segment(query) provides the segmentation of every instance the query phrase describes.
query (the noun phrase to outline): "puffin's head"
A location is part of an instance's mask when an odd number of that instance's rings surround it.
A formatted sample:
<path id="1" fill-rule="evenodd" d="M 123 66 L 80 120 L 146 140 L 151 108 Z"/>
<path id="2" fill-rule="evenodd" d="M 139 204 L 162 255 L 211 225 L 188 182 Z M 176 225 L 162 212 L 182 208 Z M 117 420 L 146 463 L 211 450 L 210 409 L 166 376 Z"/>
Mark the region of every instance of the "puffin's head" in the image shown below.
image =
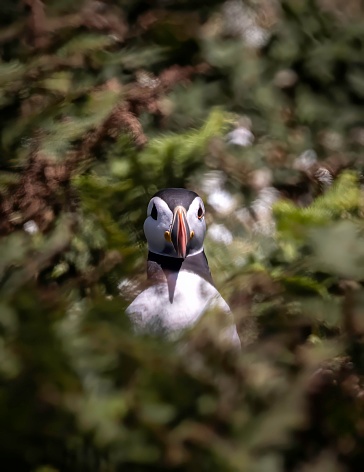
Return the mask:
<path id="1" fill-rule="evenodd" d="M 154 253 L 179 258 L 184 258 L 202 252 L 203 248 L 203 243 L 206 231 L 206 226 L 204 217 L 205 213 L 204 205 L 202 200 L 195 192 L 180 188 L 167 188 L 159 191 L 153 196 L 148 205 L 147 213 L 147 217 L 144 224 L 144 232 L 147 239 L 149 250 Z"/>

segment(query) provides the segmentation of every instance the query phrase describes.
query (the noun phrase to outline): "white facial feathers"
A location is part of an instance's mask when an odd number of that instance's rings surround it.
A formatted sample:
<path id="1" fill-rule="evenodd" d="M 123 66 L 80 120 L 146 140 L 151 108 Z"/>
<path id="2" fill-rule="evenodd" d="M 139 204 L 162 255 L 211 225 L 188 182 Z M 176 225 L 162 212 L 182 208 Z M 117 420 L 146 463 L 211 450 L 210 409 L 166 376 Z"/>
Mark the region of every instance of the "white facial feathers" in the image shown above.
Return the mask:
<path id="1" fill-rule="evenodd" d="M 174 215 L 174 208 L 171 209 L 166 202 L 160 197 L 156 196 L 151 199 L 148 205 L 147 212 L 147 217 L 144 224 L 144 232 L 147 239 L 149 250 L 157 254 L 166 255 L 172 257 L 178 257 L 172 243 L 165 236 L 166 231 L 171 231 Z M 206 228 L 204 217 L 205 211 L 204 205 L 201 198 L 196 196 L 186 210 L 186 217 L 189 228 L 187 229 L 192 236 L 188 244 L 187 257 L 198 253 L 202 251 Z M 183 201 L 181 201 L 179 206 L 183 206 Z"/>
<path id="2" fill-rule="evenodd" d="M 189 245 L 190 247 L 189 255 L 197 254 L 203 250 L 203 244 L 205 236 L 206 230 L 206 225 L 204 216 L 205 214 L 205 208 L 202 200 L 200 197 L 196 197 L 192 202 L 189 207 L 187 211 L 187 221 L 190 227 L 190 231 L 194 231 L 194 235 L 191 240 Z"/>
<path id="3" fill-rule="evenodd" d="M 158 197 L 153 197 L 148 205 L 147 212 L 147 217 L 144 223 L 144 232 L 147 239 L 149 250 L 157 254 L 164 254 L 165 250 L 166 242 L 164 235 L 165 231 L 169 230 L 169 228 L 173 219 L 173 214 L 165 201 Z"/>
<path id="4" fill-rule="evenodd" d="M 160 224 L 165 224 L 169 222 L 169 224 L 170 224 L 173 218 L 173 213 L 170 209 L 165 201 L 158 197 L 153 197 L 150 201 L 148 205 L 147 212 L 147 217 L 152 216 L 153 207 L 155 207 L 155 209 L 157 213 L 157 217 L 156 221 Z M 154 219 L 156 218 L 151 217 Z"/>

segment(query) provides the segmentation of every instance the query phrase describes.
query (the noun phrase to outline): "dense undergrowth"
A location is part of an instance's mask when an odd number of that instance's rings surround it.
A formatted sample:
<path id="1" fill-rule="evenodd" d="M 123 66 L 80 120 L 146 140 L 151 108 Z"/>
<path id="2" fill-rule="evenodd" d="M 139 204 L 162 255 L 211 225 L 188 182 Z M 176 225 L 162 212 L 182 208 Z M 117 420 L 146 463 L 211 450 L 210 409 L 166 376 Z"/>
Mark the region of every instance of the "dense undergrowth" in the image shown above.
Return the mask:
<path id="1" fill-rule="evenodd" d="M 0 215 L 0 458 L 3 470 L 45 471 L 243 471 L 252 472 L 359 471 L 364 461 L 364 298 L 363 191 L 364 15 L 361 1 L 288 0 L 274 1 L 133 1 L 2 0 L 0 8 Z M 134 337 L 123 310 L 143 285 L 146 251 L 142 227 L 148 199 L 159 188 L 181 186 L 196 190 L 206 202 L 209 231 L 205 248 L 216 284 L 233 309 L 243 346 L 239 355 L 223 351 L 215 341 L 214 330 L 198 325 L 182 346 L 146 337 Z"/>

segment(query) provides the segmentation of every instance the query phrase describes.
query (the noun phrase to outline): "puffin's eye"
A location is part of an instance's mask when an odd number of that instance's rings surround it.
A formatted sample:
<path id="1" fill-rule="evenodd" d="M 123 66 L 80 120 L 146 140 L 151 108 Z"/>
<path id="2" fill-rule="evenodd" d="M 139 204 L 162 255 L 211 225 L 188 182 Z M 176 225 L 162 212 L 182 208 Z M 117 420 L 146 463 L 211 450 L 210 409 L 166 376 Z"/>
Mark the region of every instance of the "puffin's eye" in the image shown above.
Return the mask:
<path id="1" fill-rule="evenodd" d="M 197 213 L 198 219 L 203 219 L 201 218 L 205 215 L 204 214 L 202 207 L 200 206 L 198 210 L 198 215 Z"/>
<path id="2" fill-rule="evenodd" d="M 154 203 L 152 209 L 151 214 L 150 216 L 155 220 L 157 220 L 158 216 L 158 212 L 156 207 Z"/>

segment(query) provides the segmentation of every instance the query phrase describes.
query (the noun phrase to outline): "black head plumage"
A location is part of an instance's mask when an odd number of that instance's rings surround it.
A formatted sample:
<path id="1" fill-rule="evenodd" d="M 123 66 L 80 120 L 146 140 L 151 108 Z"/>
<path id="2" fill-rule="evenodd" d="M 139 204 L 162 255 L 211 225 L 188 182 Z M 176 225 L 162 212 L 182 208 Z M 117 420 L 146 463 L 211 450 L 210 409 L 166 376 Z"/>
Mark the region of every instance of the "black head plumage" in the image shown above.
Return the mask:
<path id="1" fill-rule="evenodd" d="M 153 197 L 158 197 L 165 201 L 172 212 L 177 205 L 182 205 L 187 211 L 192 201 L 199 195 L 194 192 L 190 190 L 187 190 L 183 188 L 166 188 L 158 191 Z"/>

